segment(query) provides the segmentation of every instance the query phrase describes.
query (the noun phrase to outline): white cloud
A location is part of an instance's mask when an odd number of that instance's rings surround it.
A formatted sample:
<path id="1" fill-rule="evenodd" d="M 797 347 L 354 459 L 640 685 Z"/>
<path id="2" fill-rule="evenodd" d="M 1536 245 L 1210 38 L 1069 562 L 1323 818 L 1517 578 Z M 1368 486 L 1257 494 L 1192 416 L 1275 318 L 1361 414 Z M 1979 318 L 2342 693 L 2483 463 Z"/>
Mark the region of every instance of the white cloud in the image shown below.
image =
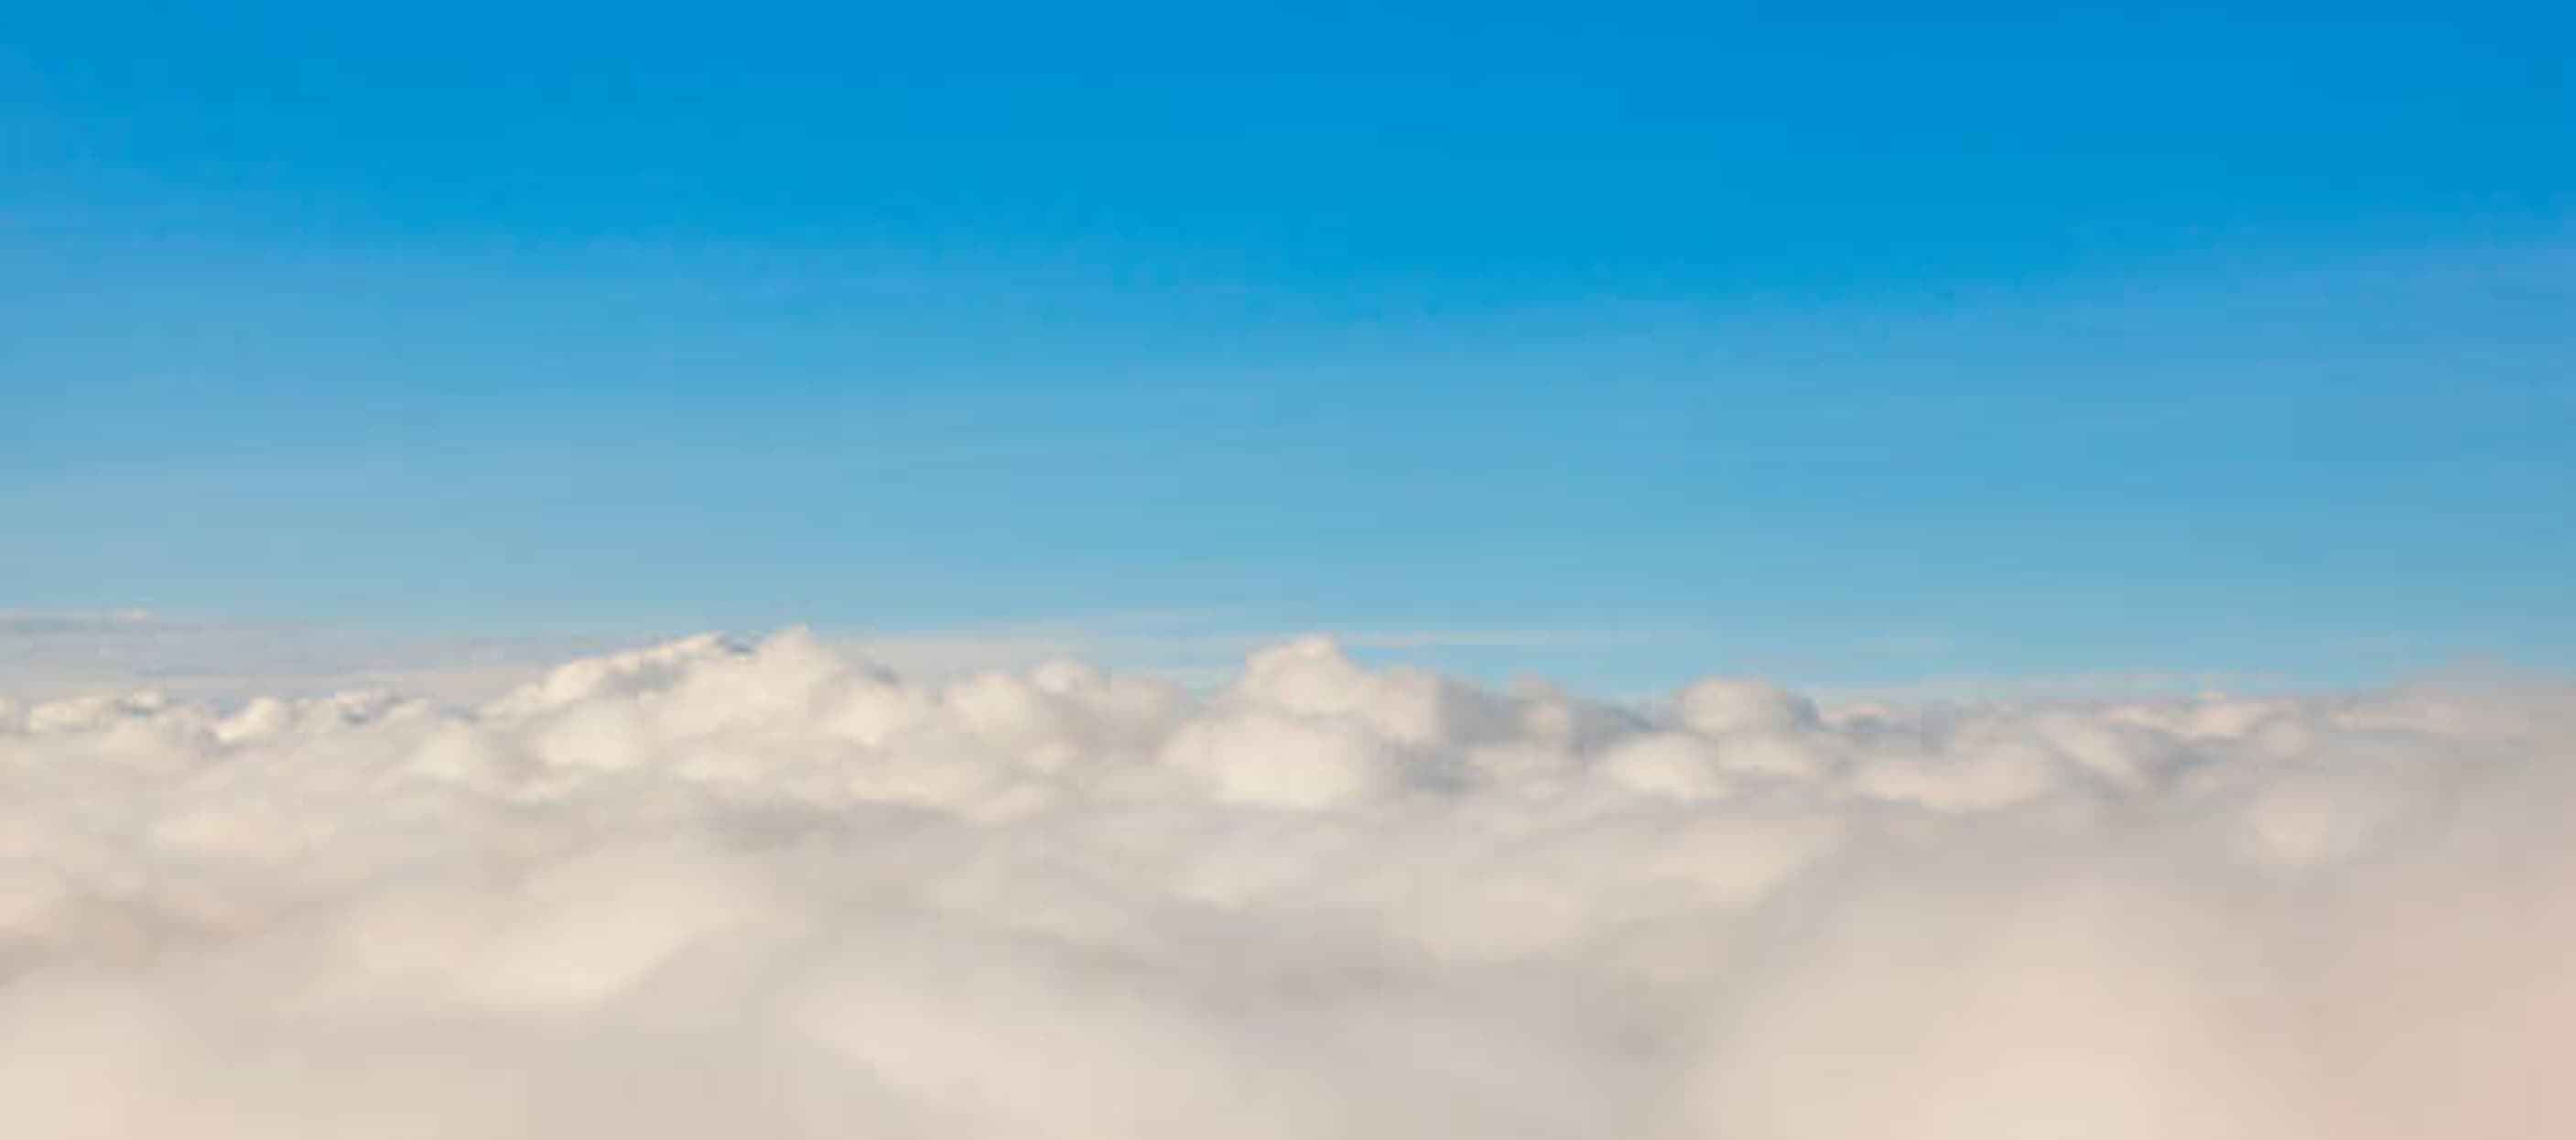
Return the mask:
<path id="1" fill-rule="evenodd" d="M 0 1095 L 15 1135 L 85 1138 L 1033 1137 L 1092 1140 L 1482 1137 L 1803 1140 L 2086 1137 L 2505 1140 L 2576 1132 L 2576 690 L 2502 679 L 2363 695 L 1822 705 L 1751 678 L 1706 679 L 1648 705 L 1590 701 L 1535 682 L 1499 692 L 1413 669 L 1364 669 L 1322 639 L 1268 648 L 1212 692 L 1066 662 L 916 681 L 793 632 L 751 646 L 705 637 L 565 665 L 482 704 L 327 695 L 213 703 L 151 695 L 60 697 L 31 684 L 0 706 Z"/>

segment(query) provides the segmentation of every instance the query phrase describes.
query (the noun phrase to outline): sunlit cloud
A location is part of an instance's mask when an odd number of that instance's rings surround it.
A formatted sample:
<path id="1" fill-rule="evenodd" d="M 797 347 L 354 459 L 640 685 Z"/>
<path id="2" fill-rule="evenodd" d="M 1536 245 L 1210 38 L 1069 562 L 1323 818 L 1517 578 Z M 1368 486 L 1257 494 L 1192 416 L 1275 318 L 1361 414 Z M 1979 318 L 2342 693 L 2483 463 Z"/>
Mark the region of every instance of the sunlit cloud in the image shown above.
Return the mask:
<path id="1" fill-rule="evenodd" d="M 1816 699 L 1752 677 L 1709 677 L 1647 702 L 1592 699 L 1540 680 L 1497 689 L 1410 667 L 1368 667 L 1324 637 L 1263 647 L 1214 686 L 1066 661 L 919 678 L 799 630 L 754 642 L 708 636 L 569 661 L 475 703 L 387 692 L 241 700 L 114 692 L 0 702 L 0 1095 L 18 1132 L 51 1138 L 852 1136 L 1200 1140 L 1205 1137 L 2197 1138 L 2522 1140 L 2576 1125 L 2576 690 L 2504 676 L 2362 694 L 1870 702 Z"/>

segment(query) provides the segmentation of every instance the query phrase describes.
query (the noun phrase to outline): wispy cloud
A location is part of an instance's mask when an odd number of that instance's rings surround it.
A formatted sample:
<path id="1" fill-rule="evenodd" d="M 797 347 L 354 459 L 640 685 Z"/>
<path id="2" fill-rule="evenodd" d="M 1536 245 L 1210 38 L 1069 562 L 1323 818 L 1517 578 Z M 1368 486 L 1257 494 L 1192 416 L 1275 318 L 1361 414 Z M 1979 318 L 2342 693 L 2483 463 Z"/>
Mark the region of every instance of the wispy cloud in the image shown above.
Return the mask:
<path id="1" fill-rule="evenodd" d="M 670 637 L 676 631 L 464 637 L 392 632 L 319 622 L 269 622 L 167 616 L 134 609 L 102 612 L 0 611 L 0 695 L 25 699 L 151 688 L 178 696 L 232 699 L 264 694 L 310 695 L 355 689 L 399 690 L 463 703 L 488 698 L 566 657 L 646 644 Z M 1641 643 L 1656 635 L 1645 631 L 1481 628 L 1310 629 L 1257 623 L 1216 611 L 1169 610 L 935 629 L 889 630 L 826 628 L 817 635 L 860 656 L 920 675 L 946 676 L 987 669 L 1024 668 L 1052 660 L 1082 659 L 1161 676 L 1202 681 L 1217 678 L 1258 648 L 1304 633 L 1325 632 L 1356 651 L 1390 653 L 1461 651 L 1488 654 Z"/>

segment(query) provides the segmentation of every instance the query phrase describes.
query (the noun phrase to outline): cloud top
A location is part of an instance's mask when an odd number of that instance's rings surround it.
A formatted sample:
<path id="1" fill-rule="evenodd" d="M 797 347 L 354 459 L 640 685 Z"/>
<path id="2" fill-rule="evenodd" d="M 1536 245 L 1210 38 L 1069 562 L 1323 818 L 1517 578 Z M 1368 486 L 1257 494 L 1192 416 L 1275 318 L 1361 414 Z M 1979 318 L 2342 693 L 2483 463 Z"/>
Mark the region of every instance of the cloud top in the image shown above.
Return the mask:
<path id="1" fill-rule="evenodd" d="M 1412 669 L 1366 669 L 1320 638 L 1264 649 L 1212 693 L 1068 662 L 919 682 L 792 632 L 750 645 L 710 636 L 570 663 L 479 707 L 379 695 L 203 703 L 136 694 L 0 703 L 0 1098 L 27 1134 L 56 1138 L 1024 1137 L 1075 1140 L 1422 1137 L 2016 1140 L 2025 1137 L 2514 1140 L 2576 1131 L 2576 692 L 2551 683 L 2496 683 L 2319 697 L 1966 702 L 1903 708 L 1814 702 L 1756 678 L 1706 678 L 1650 705 L 1590 700 L 1538 682 L 1499 691 Z"/>

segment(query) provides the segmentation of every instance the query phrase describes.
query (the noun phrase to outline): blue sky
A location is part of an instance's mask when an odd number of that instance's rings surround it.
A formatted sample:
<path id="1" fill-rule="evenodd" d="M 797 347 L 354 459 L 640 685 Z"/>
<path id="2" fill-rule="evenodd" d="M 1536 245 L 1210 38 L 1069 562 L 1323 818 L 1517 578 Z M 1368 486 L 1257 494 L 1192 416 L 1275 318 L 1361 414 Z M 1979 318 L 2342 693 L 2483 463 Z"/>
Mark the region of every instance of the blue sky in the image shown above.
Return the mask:
<path id="1" fill-rule="evenodd" d="M 1462 669 L 1525 668 L 1626 686 L 1742 668 L 1823 684 L 2194 671 L 2342 683 L 2479 658 L 2576 667 L 2576 72 L 2563 59 L 2576 19 L 2541 7 L 2392 14 L 2166 6 L 2152 23 L 1845 7 L 1830 24 L 1741 19 L 1687 6 L 989 6 L 945 16 L 863 6 L 107 5 L 0 6 L 0 610 L 161 612 L 431 632 L 829 629 L 1359 630 Z"/>

